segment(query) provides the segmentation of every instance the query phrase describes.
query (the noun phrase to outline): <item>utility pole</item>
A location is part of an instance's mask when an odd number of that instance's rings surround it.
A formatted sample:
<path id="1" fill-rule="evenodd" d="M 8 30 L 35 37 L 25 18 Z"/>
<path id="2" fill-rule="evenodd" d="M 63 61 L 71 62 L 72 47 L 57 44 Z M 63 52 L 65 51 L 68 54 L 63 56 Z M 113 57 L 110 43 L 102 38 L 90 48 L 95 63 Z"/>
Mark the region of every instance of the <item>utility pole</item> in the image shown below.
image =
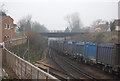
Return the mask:
<path id="1" fill-rule="evenodd" d="M 22 57 L 24 58 L 22 59 L 26 58 L 24 57 L 28 51 L 28 53 L 29 53 L 29 38 L 27 41 L 27 48 Z M 29 57 L 29 54 L 27 56 L 27 58 Z M 30 59 L 28 59 L 26 59 L 28 60 Z"/>
<path id="2" fill-rule="evenodd" d="M 118 28 L 118 42 L 120 45 L 120 0 L 118 3 L 118 20 L 117 24 Z"/>

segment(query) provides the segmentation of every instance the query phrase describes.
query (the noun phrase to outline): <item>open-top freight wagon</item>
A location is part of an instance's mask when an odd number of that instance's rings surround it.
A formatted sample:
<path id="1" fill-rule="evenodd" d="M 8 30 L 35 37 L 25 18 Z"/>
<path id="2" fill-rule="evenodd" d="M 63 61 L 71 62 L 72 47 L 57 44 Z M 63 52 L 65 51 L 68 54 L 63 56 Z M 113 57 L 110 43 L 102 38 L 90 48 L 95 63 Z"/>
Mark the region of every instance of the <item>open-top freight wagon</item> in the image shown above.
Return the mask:
<path id="1" fill-rule="evenodd" d="M 101 67 L 102 67 L 103 70 L 107 70 L 109 72 L 115 72 L 119 73 L 120 71 L 120 44 L 100 44 L 88 42 L 75 42 L 61 41 L 63 42 L 57 41 L 52 41 L 50 45 L 51 48 L 58 51 L 59 53 L 59 51 L 64 54 L 67 55 L 71 56 L 71 57 L 76 59 L 80 61 L 84 61 L 86 63 L 90 63 L 95 64 Z"/>
<path id="2" fill-rule="evenodd" d="M 104 65 L 103 70 L 108 70 L 110 73 L 113 69 L 113 71 L 118 72 L 120 69 L 120 54 L 119 49 L 120 51 L 120 45 L 118 44 L 98 44 L 97 49 L 98 47 L 97 52 L 97 63 Z"/>

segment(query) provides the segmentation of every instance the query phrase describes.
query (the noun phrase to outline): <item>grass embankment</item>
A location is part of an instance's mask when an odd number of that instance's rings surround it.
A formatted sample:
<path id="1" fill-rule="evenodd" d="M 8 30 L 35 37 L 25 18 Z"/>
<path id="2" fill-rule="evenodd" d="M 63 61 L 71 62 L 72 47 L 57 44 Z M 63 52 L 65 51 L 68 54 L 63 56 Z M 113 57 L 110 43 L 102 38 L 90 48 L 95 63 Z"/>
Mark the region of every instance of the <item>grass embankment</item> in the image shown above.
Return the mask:
<path id="1" fill-rule="evenodd" d="M 119 38 L 118 37 L 118 32 L 102 32 L 100 33 L 90 33 L 82 34 L 74 36 L 69 40 L 74 41 L 78 41 L 89 42 L 102 43 L 118 43 Z"/>

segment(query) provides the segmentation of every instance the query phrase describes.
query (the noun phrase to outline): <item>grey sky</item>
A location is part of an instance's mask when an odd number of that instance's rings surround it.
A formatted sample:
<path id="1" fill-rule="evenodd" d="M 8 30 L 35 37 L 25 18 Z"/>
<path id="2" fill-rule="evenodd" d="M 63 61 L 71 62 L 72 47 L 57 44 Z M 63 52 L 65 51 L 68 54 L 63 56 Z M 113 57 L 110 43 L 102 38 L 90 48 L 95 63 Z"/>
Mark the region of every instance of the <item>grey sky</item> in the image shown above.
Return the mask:
<path id="1" fill-rule="evenodd" d="M 40 23 L 45 25 L 48 29 L 53 30 L 61 29 L 62 31 L 67 26 L 67 22 L 64 19 L 64 18 L 67 14 L 71 14 L 75 12 L 79 12 L 81 20 L 83 24 L 83 26 L 87 26 L 91 25 L 93 21 L 97 19 L 101 19 L 111 21 L 109 20 L 117 19 L 118 17 L 118 4 L 117 0 L 113 0 L 101 1 L 102 0 L 97 1 L 93 0 L 92 2 L 86 0 L 84 1 L 80 0 L 79 2 L 78 0 L 72 1 L 73 0 L 67 1 L 69 0 L 62 1 L 54 0 L 50 1 L 46 0 L 39 1 L 35 0 L 36 2 L 31 1 L 29 2 L 21 0 L 17 2 L 13 0 L 11 1 L 5 2 L 5 0 L 3 2 L 2 0 L 0 4 L 4 3 L 5 5 L 5 9 L 9 10 L 8 11 L 8 14 L 14 18 L 16 24 L 22 17 L 23 17 L 29 14 L 32 15 L 32 20 L 40 22 Z"/>

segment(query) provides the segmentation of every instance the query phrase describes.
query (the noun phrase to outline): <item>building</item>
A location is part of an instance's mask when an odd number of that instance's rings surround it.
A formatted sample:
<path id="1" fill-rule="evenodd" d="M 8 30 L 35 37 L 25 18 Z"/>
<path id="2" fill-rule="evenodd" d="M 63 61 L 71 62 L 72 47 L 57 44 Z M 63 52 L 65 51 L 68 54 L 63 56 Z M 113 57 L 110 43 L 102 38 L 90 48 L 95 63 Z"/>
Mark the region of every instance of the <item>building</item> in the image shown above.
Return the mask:
<path id="1" fill-rule="evenodd" d="M 11 39 L 15 37 L 16 36 L 15 31 L 16 24 L 12 23 L 15 21 L 9 16 L 8 17 L 5 13 L 4 15 L 0 14 L 0 42 L 3 42 Z M 1 13 L 1 12 L 0 11 L 0 13 Z"/>
<path id="2" fill-rule="evenodd" d="M 107 32 L 109 29 L 111 27 L 107 24 L 100 24 L 96 27 L 95 32 Z"/>
<path id="3" fill-rule="evenodd" d="M 113 20 L 115 21 L 113 22 L 115 26 L 115 30 L 118 31 L 120 31 L 120 19 L 115 19 L 117 20 Z"/>

